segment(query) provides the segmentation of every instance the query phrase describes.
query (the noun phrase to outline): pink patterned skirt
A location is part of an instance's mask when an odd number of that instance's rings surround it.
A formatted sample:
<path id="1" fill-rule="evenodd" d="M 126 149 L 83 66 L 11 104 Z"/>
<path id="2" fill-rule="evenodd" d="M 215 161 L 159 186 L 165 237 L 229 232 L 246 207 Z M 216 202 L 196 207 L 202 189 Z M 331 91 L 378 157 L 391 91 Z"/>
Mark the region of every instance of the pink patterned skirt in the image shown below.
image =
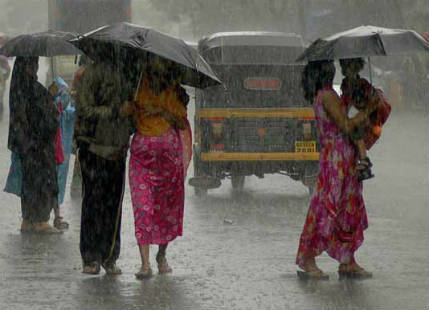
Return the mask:
<path id="1" fill-rule="evenodd" d="M 138 245 L 151 244 L 165 244 L 182 235 L 183 227 L 184 201 L 184 175 L 183 148 L 179 132 L 171 128 L 165 133 L 159 136 L 147 136 L 137 133 L 133 137 L 130 153 L 129 177 L 135 224 L 135 234 Z"/>

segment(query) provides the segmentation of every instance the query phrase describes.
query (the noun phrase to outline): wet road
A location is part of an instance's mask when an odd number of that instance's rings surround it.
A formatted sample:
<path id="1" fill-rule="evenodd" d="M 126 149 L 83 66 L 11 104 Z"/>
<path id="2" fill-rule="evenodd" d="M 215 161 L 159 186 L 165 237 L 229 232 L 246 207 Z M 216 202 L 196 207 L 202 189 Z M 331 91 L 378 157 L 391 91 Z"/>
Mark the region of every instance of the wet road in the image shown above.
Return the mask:
<path id="1" fill-rule="evenodd" d="M 221 188 L 213 191 L 204 199 L 196 198 L 191 188 L 187 188 L 184 230 L 184 236 L 172 243 L 169 249 L 169 259 L 175 273 L 165 276 L 155 275 L 151 280 L 136 281 L 133 274 L 139 269 L 139 257 L 134 235 L 133 218 L 128 187 L 123 212 L 121 259 L 117 262 L 124 274 L 116 277 L 83 275 L 78 247 L 80 210 L 80 201 L 74 200 L 67 194 L 64 209 L 65 218 L 72 224 L 70 230 L 59 236 L 21 235 L 19 231 L 20 219 L 20 202 L 15 196 L 0 191 L 1 208 L 0 227 L 0 309 L 253 309 L 429 309 L 429 238 L 428 167 L 429 116 L 423 112 L 401 113 L 395 110 L 385 128 L 382 141 L 370 152 L 376 178 L 366 182 L 364 190 L 371 227 L 366 231 L 364 244 L 357 253 L 357 258 L 363 266 L 374 272 L 374 279 L 360 281 L 338 280 L 335 262 L 324 254 L 320 258 L 320 266 L 331 275 L 331 280 L 322 282 L 302 282 L 297 280 L 294 262 L 299 237 L 309 202 L 308 192 L 304 186 L 283 176 L 271 176 L 264 179 L 251 178 L 247 180 L 244 194 L 233 198 L 229 182 L 224 182 Z M 10 161 L 6 146 L 8 117 L 6 113 L 0 123 L 0 159 L 0 171 L 3 188 Z M 150 253 L 154 263 L 154 253 Z"/>

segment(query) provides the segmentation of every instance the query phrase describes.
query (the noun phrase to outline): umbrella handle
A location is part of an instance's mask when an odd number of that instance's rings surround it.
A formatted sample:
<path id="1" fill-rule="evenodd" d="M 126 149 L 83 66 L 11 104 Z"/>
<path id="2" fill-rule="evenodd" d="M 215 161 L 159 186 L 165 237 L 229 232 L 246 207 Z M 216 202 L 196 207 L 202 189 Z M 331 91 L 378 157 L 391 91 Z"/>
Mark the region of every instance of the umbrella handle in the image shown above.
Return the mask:
<path id="1" fill-rule="evenodd" d="M 52 73 L 51 79 L 53 80 L 55 79 L 55 75 L 54 66 L 55 60 L 52 56 L 51 58 L 51 75 Z"/>
<path id="2" fill-rule="evenodd" d="M 370 83 L 372 86 L 372 75 L 371 64 L 371 60 L 369 56 L 368 59 L 368 63 L 369 73 Z"/>
<path id="3" fill-rule="evenodd" d="M 134 98 L 135 101 L 137 101 L 139 89 L 140 86 L 143 73 L 143 70 L 141 70 L 138 83 L 135 93 Z"/>

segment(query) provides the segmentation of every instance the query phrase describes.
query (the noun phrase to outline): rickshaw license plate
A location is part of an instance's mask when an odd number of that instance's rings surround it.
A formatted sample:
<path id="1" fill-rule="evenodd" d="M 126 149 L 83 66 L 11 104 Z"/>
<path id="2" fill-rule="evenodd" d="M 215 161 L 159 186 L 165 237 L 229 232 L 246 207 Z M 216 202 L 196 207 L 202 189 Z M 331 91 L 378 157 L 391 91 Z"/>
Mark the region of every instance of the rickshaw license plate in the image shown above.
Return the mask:
<path id="1" fill-rule="evenodd" d="M 316 141 L 295 141 L 295 152 L 316 152 Z"/>

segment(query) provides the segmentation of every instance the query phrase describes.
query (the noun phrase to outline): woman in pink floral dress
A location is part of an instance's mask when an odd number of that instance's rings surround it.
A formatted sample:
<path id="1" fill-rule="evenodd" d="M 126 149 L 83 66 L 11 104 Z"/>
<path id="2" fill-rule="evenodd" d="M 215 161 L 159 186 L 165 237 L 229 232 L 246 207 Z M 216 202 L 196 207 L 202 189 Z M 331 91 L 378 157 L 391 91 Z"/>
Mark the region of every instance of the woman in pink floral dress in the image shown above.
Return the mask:
<path id="1" fill-rule="evenodd" d="M 361 112 L 353 118 L 349 119 L 346 113 L 346 107 L 332 87 L 335 70 L 333 61 L 315 61 L 308 64 L 304 70 L 302 82 L 306 98 L 314 102 L 315 117 L 320 146 L 319 172 L 316 189 L 312 197 L 308 213 L 300 239 L 296 263 L 305 272 L 297 272 L 300 276 L 316 278 L 329 278 L 318 266 L 314 258 L 325 251 L 340 263 L 339 270 L 340 275 L 368 277 L 372 275 L 357 264 L 354 254 L 364 240 L 363 231 L 368 227 L 367 216 L 362 195 L 362 183 L 358 181 L 358 174 L 355 167 L 358 154 L 354 145 L 348 135 L 356 126 L 367 122 L 369 113 L 373 111 L 375 103 L 369 104 L 366 110 Z"/>
<path id="2" fill-rule="evenodd" d="M 134 112 L 137 119 L 137 131 L 133 138 L 130 150 L 129 178 L 135 223 L 135 234 L 141 255 L 142 265 L 140 271 L 135 275 L 139 280 L 152 276 L 149 260 L 149 248 L 150 244 L 160 245 L 156 258 L 159 273 L 168 273 L 173 271 L 166 261 L 166 253 L 167 245 L 177 237 L 182 235 L 183 227 L 184 201 L 184 179 L 191 156 L 191 133 L 186 113 L 187 95 L 180 86 L 171 76 L 158 76 L 148 68 L 147 77 L 142 80 L 134 107 Z"/>

